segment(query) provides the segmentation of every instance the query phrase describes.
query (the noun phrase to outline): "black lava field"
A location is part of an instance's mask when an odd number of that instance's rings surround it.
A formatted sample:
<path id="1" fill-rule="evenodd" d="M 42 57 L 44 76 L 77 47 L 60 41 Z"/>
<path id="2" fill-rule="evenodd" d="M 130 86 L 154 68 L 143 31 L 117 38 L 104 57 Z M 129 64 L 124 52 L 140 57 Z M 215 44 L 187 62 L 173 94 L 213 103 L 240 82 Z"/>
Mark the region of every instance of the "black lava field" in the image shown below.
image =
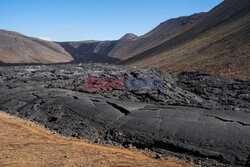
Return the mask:
<path id="1" fill-rule="evenodd" d="M 172 156 L 206 166 L 240 166 L 249 167 L 250 143 L 250 81 L 235 80 L 207 73 L 197 72 L 187 72 L 176 75 L 153 68 L 138 68 L 126 66 L 105 64 L 65 64 L 61 65 L 50 65 L 14 66 L 0 67 L 0 110 L 41 124 L 48 128 L 65 136 L 69 136 L 90 140 L 88 141 L 108 145 L 117 145 L 127 147 L 134 146 L 139 149 L 148 149 L 156 153 L 159 157 Z M 87 89 L 86 77 L 94 77 L 104 81 L 108 78 L 125 80 L 129 78 L 142 79 L 157 79 L 162 81 L 162 87 L 158 89 L 149 88 L 141 89 L 128 89 L 124 84 L 122 89 Z"/>

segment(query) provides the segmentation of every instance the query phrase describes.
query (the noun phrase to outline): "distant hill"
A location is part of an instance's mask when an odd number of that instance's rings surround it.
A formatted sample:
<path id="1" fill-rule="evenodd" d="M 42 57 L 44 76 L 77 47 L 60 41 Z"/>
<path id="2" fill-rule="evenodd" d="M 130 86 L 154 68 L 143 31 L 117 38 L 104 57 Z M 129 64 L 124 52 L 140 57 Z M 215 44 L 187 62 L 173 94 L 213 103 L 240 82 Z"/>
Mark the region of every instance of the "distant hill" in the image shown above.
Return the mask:
<path id="1" fill-rule="evenodd" d="M 171 19 L 162 23 L 154 29 L 146 34 L 142 36 L 137 36 L 131 33 L 126 34 L 118 40 L 110 41 L 94 41 L 94 40 L 74 42 L 53 42 L 45 41 L 40 39 L 28 37 L 18 33 L 4 30 L 0 30 L 0 63 L 47 63 L 70 62 L 89 62 L 112 63 L 120 62 L 122 60 L 132 57 L 153 47 L 160 43 L 201 18 L 206 13 L 199 13 L 199 14 Z"/>
<path id="2" fill-rule="evenodd" d="M 205 13 L 197 13 L 199 14 L 194 14 L 190 16 L 181 17 L 168 20 L 162 23 L 158 26 L 149 32 L 144 35 L 139 37 L 135 40 L 124 40 L 118 41 L 116 45 L 109 54 L 109 56 L 123 60 L 132 57 L 153 47 L 161 43 L 167 39 L 168 38 L 182 30 L 186 27 L 190 25 L 204 16 Z"/>
<path id="3" fill-rule="evenodd" d="M 134 40 L 138 39 L 138 36 L 134 34 L 130 33 L 125 34 L 122 38 L 121 36 L 120 40 Z"/>
<path id="4" fill-rule="evenodd" d="M 63 42 L 57 43 L 66 50 L 74 59 L 73 63 L 74 62 L 87 62 L 106 63 L 113 63 L 118 62 L 121 60 L 114 58 L 108 56 L 109 52 L 112 50 L 116 43 L 116 41 L 96 41 L 92 42 L 88 41 L 84 41 L 82 42 Z"/>
<path id="5" fill-rule="evenodd" d="M 199 71 L 210 72 L 234 78 L 246 79 L 250 79 L 250 0 L 226 0 L 206 14 L 198 21 L 175 34 L 157 46 L 139 54 L 125 61 L 124 63 L 144 67 L 157 67 L 172 72 L 179 73 L 185 71 Z"/>
<path id="6" fill-rule="evenodd" d="M 55 43 L 25 36 L 21 34 L 14 32 L 2 30 L 0 30 L 0 62 L 5 63 L 49 63 L 68 62 L 73 60 L 73 58 L 59 45 Z"/>
<path id="7" fill-rule="evenodd" d="M 69 53 L 74 57 L 74 62 L 118 62 L 120 61 L 136 55 L 149 49 L 164 41 L 167 38 L 178 32 L 184 28 L 190 25 L 202 17 L 206 13 L 195 14 L 190 16 L 175 18 L 162 23 L 154 29 L 148 33 L 142 36 L 137 36 L 133 34 L 129 33 L 124 36 L 118 40 L 112 41 L 91 41 L 69 42 L 59 42 L 60 45 Z"/>

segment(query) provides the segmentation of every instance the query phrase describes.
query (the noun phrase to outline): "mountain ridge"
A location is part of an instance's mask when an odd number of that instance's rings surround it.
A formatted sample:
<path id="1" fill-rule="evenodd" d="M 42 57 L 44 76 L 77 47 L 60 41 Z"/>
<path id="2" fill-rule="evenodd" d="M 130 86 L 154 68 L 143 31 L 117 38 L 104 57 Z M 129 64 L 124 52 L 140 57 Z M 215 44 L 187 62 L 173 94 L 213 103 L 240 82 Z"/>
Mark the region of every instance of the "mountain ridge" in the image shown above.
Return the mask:
<path id="1" fill-rule="evenodd" d="M 78 41 L 70 42 L 58 42 L 61 46 L 75 58 L 74 62 L 110 62 L 112 63 L 121 61 L 147 50 L 160 43 L 167 38 L 176 33 L 187 26 L 200 19 L 205 13 L 201 12 L 202 13 L 196 13 L 192 15 L 175 18 L 163 22 L 152 30 L 144 35 L 140 36 L 135 35 L 130 33 L 126 34 L 118 40 L 108 41 L 98 41 L 88 42 L 82 41 L 76 42 Z"/>
<path id="2" fill-rule="evenodd" d="M 245 0 L 225 0 L 225 1 L 210 11 L 201 19 L 185 29 L 179 32 L 155 47 L 124 61 L 124 64 L 129 64 L 144 67 L 155 67 L 170 71 L 170 72 L 179 73 L 185 71 L 199 71 L 210 72 L 233 78 L 246 79 L 250 79 L 249 49 L 250 41 L 249 32 L 250 12 L 250 2 Z"/>

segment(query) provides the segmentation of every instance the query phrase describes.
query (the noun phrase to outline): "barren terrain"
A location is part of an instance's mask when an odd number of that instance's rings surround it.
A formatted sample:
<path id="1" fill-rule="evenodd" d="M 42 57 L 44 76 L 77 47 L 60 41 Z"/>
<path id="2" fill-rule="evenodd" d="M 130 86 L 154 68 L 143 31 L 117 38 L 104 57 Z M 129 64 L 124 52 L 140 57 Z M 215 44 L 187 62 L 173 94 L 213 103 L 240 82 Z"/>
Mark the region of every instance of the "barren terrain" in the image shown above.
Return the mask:
<path id="1" fill-rule="evenodd" d="M 127 66 L 122 66 L 102 64 L 69 64 L 65 65 L 45 65 L 0 67 L 0 110 L 40 124 L 64 136 L 72 137 L 109 146 L 116 146 L 143 150 L 147 149 L 155 153 L 157 158 L 175 157 L 184 161 L 207 166 L 229 167 L 244 166 L 248 163 L 250 144 L 250 103 L 249 99 L 250 85 L 249 81 L 234 80 L 207 73 L 195 72 L 188 72 L 177 75 L 151 68 L 134 68 Z M 124 78 L 123 89 L 88 89 L 86 85 L 86 77 L 94 77 L 101 79 L 111 78 L 115 79 Z M 135 78 L 142 85 L 145 79 L 162 79 L 162 88 L 156 89 L 149 87 L 141 89 L 137 86 L 131 90 L 126 84 L 128 78 Z"/>
<path id="2" fill-rule="evenodd" d="M 103 166 L 116 167 L 120 166 L 121 167 L 129 166 L 140 167 L 186 167 L 191 166 L 164 160 L 158 160 L 148 157 L 137 151 L 130 151 L 125 149 L 114 147 L 108 147 L 92 144 L 86 142 L 74 140 L 70 138 L 66 138 L 52 133 L 38 125 L 28 121 L 24 121 L 8 115 L 0 111 L 0 166 L 23 166 L 27 167 L 44 166 L 85 166 L 98 167 Z"/>

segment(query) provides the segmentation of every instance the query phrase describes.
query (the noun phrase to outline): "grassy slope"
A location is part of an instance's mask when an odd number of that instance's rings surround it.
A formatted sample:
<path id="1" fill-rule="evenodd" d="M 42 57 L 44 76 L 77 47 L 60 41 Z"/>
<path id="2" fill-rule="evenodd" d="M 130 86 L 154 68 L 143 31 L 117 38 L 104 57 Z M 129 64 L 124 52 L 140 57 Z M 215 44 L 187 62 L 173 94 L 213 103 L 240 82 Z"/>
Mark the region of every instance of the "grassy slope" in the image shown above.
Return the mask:
<path id="1" fill-rule="evenodd" d="M 189 42 L 170 50 L 161 53 L 153 57 L 150 57 L 141 61 L 132 64 L 145 67 L 145 66 L 156 67 L 176 73 L 179 73 L 183 71 L 201 71 L 210 72 L 222 75 L 233 78 L 246 79 L 250 80 L 250 41 L 247 39 L 250 39 L 250 33 L 249 29 L 250 25 L 250 14 L 232 23 L 227 24 L 215 30 L 210 31 Z"/>
<path id="2" fill-rule="evenodd" d="M 210 72 L 234 78 L 249 79 L 250 73 L 250 60 L 249 62 L 250 42 L 249 30 L 250 24 L 250 11 L 249 13 L 250 2 L 246 0 L 225 0 L 223 3 L 216 7 L 200 20 L 171 37 L 158 46 L 125 61 L 126 64 L 129 64 L 146 67 L 156 67 L 173 72 L 177 73 L 185 71 L 201 71 Z"/>

